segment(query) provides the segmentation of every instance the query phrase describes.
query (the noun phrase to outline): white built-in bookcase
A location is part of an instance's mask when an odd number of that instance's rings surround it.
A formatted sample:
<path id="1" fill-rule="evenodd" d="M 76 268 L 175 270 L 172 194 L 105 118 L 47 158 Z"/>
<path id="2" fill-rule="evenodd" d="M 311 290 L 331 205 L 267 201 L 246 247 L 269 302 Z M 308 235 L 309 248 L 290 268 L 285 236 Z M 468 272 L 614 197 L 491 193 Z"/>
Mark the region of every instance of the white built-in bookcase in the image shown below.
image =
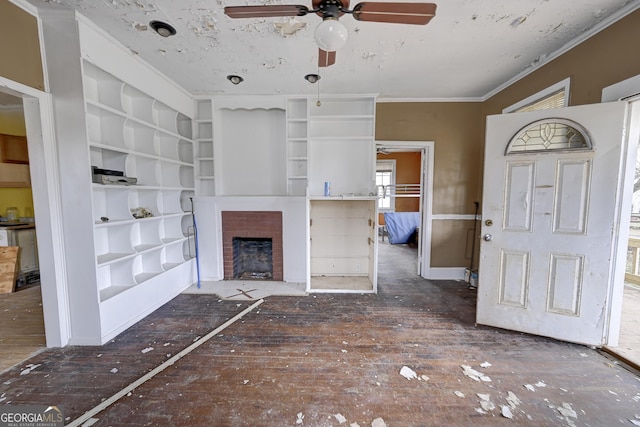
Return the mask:
<path id="1" fill-rule="evenodd" d="M 164 292 L 156 278 L 176 269 L 183 270 L 172 275 L 190 277 L 193 256 L 192 227 L 190 200 L 195 195 L 194 168 L 194 145 L 191 119 L 85 60 L 83 70 L 87 133 L 91 166 L 124 172 L 126 176 L 138 178 L 135 185 L 92 184 L 92 201 L 97 278 L 102 319 L 106 326 L 117 326 L 117 298 L 125 298 L 129 290 L 154 287 L 151 292 Z M 148 217 L 136 219 L 131 212 L 142 207 L 152 214 Z M 134 298 L 145 293 L 138 290 L 127 297 Z"/>
<path id="2" fill-rule="evenodd" d="M 194 133 L 195 155 L 196 193 L 200 196 L 215 196 L 215 190 L 214 156 L 213 133 L 213 118 L 212 103 L 211 99 L 200 99 L 196 101 L 197 118 L 193 121 Z"/>

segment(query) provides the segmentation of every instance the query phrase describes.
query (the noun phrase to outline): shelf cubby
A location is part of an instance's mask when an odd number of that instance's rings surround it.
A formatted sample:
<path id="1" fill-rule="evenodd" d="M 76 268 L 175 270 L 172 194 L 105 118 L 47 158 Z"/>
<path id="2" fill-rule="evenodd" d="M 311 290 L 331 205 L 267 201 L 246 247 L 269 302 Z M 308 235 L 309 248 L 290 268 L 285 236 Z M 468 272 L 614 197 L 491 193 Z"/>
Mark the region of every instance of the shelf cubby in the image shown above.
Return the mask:
<path id="1" fill-rule="evenodd" d="M 126 160 L 128 153 L 111 149 L 93 146 L 90 146 L 90 154 L 91 166 L 94 166 L 98 168 L 122 172 L 124 173 L 126 165 Z"/>
<path id="2" fill-rule="evenodd" d="M 206 122 L 202 121 L 198 121 L 196 124 L 197 134 L 196 139 L 201 140 L 211 140 L 213 136 L 213 129 L 211 121 Z"/>
<path id="3" fill-rule="evenodd" d="M 307 109 L 307 98 L 290 98 L 287 103 L 287 120 L 306 120 L 308 114 Z"/>
<path id="4" fill-rule="evenodd" d="M 195 192 L 192 188 L 188 190 L 182 190 L 180 193 L 180 201 L 181 211 L 186 213 L 190 213 L 191 212 L 193 207 L 191 201 L 191 199 L 195 197 Z"/>
<path id="5" fill-rule="evenodd" d="M 145 218 L 136 220 L 132 225 L 131 242 L 134 249 L 137 253 L 143 252 L 163 246 L 160 237 L 160 232 L 161 218 Z"/>
<path id="6" fill-rule="evenodd" d="M 190 164 L 194 164 L 194 147 L 192 142 L 184 139 L 179 139 L 177 146 L 177 160 L 184 163 Z"/>
<path id="7" fill-rule="evenodd" d="M 144 208 L 150 212 L 154 216 L 159 216 L 162 212 L 159 200 L 161 196 L 160 192 L 155 189 L 149 189 L 141 186 L 137 186 L 131 190 L 129 193 L 128 205 L 131 212 L 139 208 Z"/>
<path id="8" fill-rule="evenodd" d="M 94 244 L 96 252 L 98 265 L 108 264 L 131 255 L 135 253 L 134 249 L 131 243 L 131 233 L 132 223 L 125 224 L 111 225 L 107 227 L 96 228 L 94 234 Z"/>
<path id="9" fill-rule="evenodd" d="M 174 242 L 185 239 L 187 236 L 183 230 L 183 222 L 191 222 L 191 216 L 184 216 L 186 215 L 179 216 L 174 216 L 163 218 L 163 222 L 160 231 L 160 236 L 162 241 L 166 244 Z"/>
<path id="10" fill-rule="evenodd" d="M 159 178 L 159 161 L 153 158 L 135 155 L 131 155 L 127 158 L 126 165 L 126 176 L 137 178 L 137 184 L 147 186 L 159 186 L 160 183 Z"/>
<path id="11" fill-rule="evenodd" d="M 142 283 L 160 274 L 164 271 L 162 267 L 161 258 L 162 249 L 158 249 L 140 255 L 135 257 L 132 267 L 135 283 L 138 284 Z"/>
<path id="12" fill-rule="evenodd" d="M 161 255 L 161 262 L 163 270 L 169 270 L 183 263 L 187 260 L 184 255 L 183 250 L 183 245 L 178 243 L 165 246 Z"/>
<path id="13" fill-rule="evenodd" d="M 213 160 L 214 154 L 213 149 L 213 145 L 211 141 L 198 141 L 197 143 L 198 147 L 197 158 L 209 159 Z"/>
<path id="14" fill-rule="evenodd" d="M 121 96 L 124 84 L 123 82 L 88 62 L 83 61 L 83 72 L 84 76 L 83 81 L 84 95 L 86 99 L 109 107 L 119 111 L 123 111 Z"/>
<path id="15" fill-rule="evenodd" d="M 124 125 L 124 137 L 126 145 L 131 148 L 135 152 L 152 156 L 156 156 L 158 153 L 156 146 L 154 135 L 155 135 L 155 130 L 148 126 L 132 120 L 127 120 Z"/>
<path id="16" fill-rule="evenodd" d="M 307 177 L 307 162 L 306 158 L 295 158 L 287 160 L 287 172 L 290 179 L 298 179 Z"/>
<path id="17" fill-rule="evenodd" d="M 94 183 L 92 195 L 93 217 L 95 224 L 109 225 L 117 222 L 128 221 L 132 219 L 131 213 L 128 207 L 129 193 L 128 187 L 122 186 L 107 186 Z M 104 221 L 100 218 L 107 218 L 107 221 Z"/>
<path id="18" fill-rule="evenodd" d="M 188 117 L 181 113 L 177 113 L 176 120 L 176 126 L 177 134 L 185 138 L 190 139 L 193 137 L 192 122 Z"/>
<path id="19" fill-rule="evenodd" d="M 199 187 L 198 194 L 201 196 L 215 196 L 215 182 L 213 177 L 205 177 L 199 176 Z"/>
<path id="20" fill-rule="evenodd" d="M 122 104 L 124 111 L 133 117 L 147 123 L 153 123 L 152 108 L 154 101 L 151 97 L 145 94 L 129 85 L 125 84 L 122 91 Z"/>
<path id="21" fill-rule="evenodd" d="M 161 194 L 160 201 L 159 199 L 160 213 L 162 215 L 171 215 L 181 213 L 183 213 L 181 202 L 181 190 L 164 190 Z"/>
<path id="22" fill-rule="evenodd" d="M 180 187 L 187 189 L 193 189 L 195 184 L 194 181 L 194 170 L 192 166 L 180 165 L 179 168 L 179 179 Z"/>
<path id="23" fill-rule="evenodd" d="M 303 139 L 307 138 L 307 121 L 306 120 L 302 121 L 288 121 L 287 128 L 287 137 L 290 139 Z"/>
<path id="24" fill-rule="evenodd" d="M 213 177 L 214 175 L 214 164 L 213 159 L 203 159 L 201 158 L 197 160 L 199 168 L 199 177 Z"/>
<path id="25" fill-rule="evenodd" d="M 126 150 L 131 147 L 127 144 L 124 137 L 124 127 L 125 119 L 124 117 L 97 107 L 93 105 L 87 105 L 86 123 L 87 129 L 87 135 L 89 142 Z"/>
<path id="26" fill-rule="evenodd" d="M 121 262 L 109 264 L 103 266 L 99 266 L 97 270 L 98 288 L 100 292 L 100 302 L 104 301 L 130 288 L 136 284 L 134 280 L 132 269 L 133 260 L 130 258 Z"/>
<path id="27" fill-rule="evenodd" d="M 198 121 L 212 121 L 212 105 L 211 100 L 207 99 L 196 100 L 197 104 L 197 109 L 196 116 Z"/>
<path id="28" fill-rule="evenodd" d="M 174 110 L 161 102 L 155 101 L 152 109 L 153 123 L 160 128 L 168 131 L 174 134 L 178 133 L 177 121 L 177 117 L 178 113 Z"/>

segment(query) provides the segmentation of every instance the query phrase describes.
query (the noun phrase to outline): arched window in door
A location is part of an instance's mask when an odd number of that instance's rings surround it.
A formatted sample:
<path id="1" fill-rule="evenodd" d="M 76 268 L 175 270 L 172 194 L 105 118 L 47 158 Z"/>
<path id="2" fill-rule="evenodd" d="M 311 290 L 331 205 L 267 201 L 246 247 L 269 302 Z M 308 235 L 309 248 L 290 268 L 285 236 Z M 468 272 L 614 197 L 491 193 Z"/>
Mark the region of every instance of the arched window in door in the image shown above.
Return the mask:
<path id="1" fill-rule="evenodd" d="M 553 118 L 551 119 L 545 119 L 534 122 L 524 127 L 512 138 L 507 146 L 505 153 L 506 155 L 515 154 L 522 154 L 534 152 L 557 151 L 588 151 L 593 150 L 592 142 L 586 130 L 579 124 L 573 121 L 559 118 Z"/>

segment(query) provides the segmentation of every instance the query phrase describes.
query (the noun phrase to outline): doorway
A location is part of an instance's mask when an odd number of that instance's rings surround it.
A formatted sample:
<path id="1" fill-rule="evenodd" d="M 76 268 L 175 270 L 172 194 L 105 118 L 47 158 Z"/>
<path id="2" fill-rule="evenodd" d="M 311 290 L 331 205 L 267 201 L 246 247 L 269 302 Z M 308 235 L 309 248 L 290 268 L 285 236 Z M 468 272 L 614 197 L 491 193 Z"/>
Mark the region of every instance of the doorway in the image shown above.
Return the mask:
<path id="1" fill-rule="evenodd" d="M 26 139 L 27 135 L 22 97 L 0 90 L 0 134 L 2 134 L 2 154 L 3 180 L 0 184 L 0 234 L 2 246 L 16 246 L 20 248 L 17 263 L 17 280 L 13 281 L 11 292 L 0 294 L 0 340 L 2 344 L 0 352 L 0 371 L 10 368 L 46 346 L 44 319 L 38 260 L 35 217 Z"/>
<path id="2" fill-rule="evenodd" d="M 378 243 L 392 249 L 400 250 L 415 257 L 416 264 L 415 275 L 430 279 L 431 218 L 434 142 L 422 141 L 411 142 L 405 141 L 377 141 L 376 146 L 376 183 L 378 191 Z M 378 257 L 393 252 L 380 248 Z"/>

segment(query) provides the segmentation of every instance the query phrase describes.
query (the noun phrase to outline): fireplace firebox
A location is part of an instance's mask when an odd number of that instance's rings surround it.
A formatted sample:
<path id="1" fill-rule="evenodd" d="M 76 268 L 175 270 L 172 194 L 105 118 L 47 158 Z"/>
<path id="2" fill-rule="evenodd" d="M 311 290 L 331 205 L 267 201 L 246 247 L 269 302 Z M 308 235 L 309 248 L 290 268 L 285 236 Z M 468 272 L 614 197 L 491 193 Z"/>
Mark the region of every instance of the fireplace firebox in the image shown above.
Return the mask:
<path id="1" fill-rule="evenodd" d="M 273 276 L 272 238 L 253 238 L 233 237 L 233 261 L 234 279 L 272 280 Z"/>
<path id="2" fill-rule="evenodd" d="M 221 211 L 223 244 L 224 280 L 266 280 L 283 281 L 283 274 L 282 211 Z"/>

